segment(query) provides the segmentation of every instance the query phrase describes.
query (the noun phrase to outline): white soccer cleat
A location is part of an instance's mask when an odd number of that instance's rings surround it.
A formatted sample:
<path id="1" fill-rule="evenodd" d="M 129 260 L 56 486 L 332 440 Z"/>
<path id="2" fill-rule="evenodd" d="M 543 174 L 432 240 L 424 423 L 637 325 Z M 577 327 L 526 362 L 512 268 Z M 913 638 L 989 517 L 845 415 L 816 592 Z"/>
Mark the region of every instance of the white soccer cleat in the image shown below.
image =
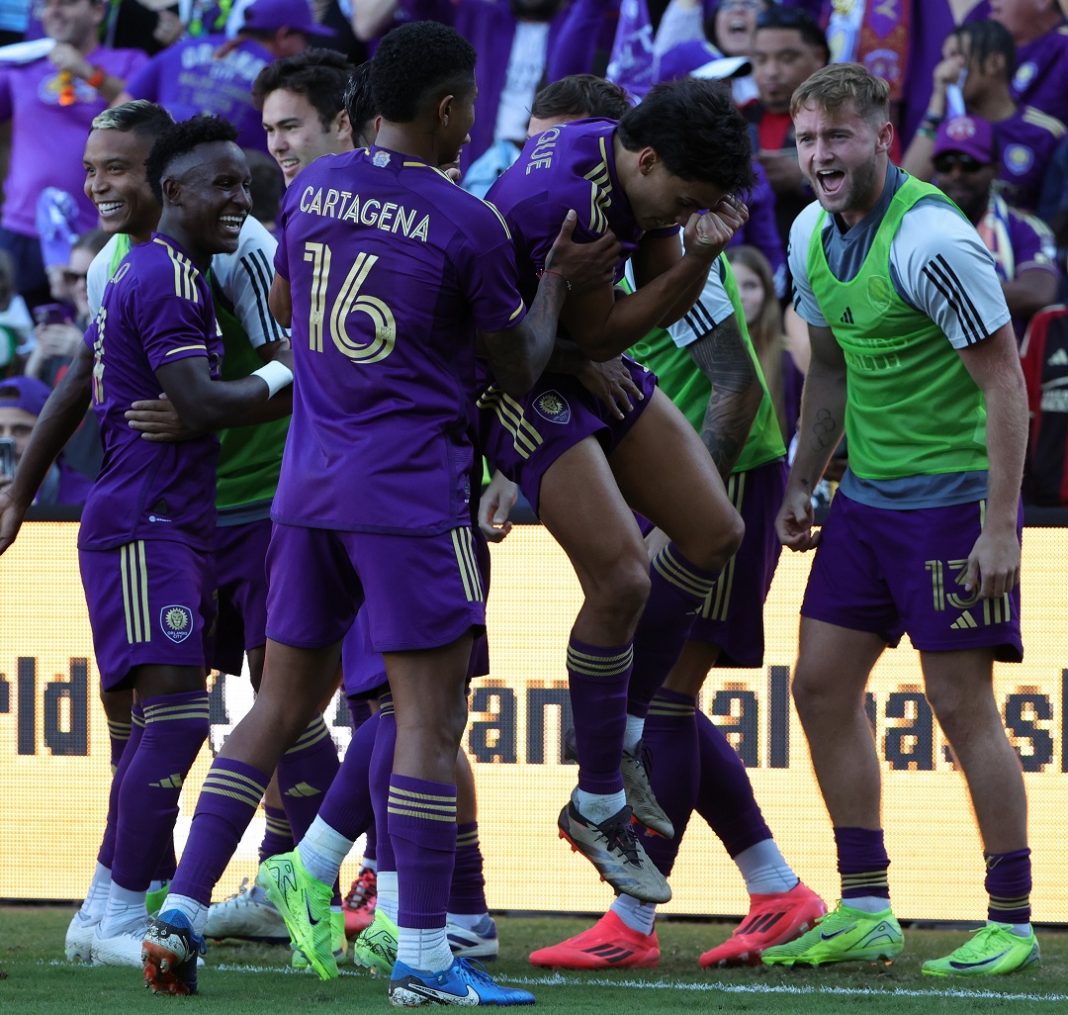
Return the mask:
<path id="1" fill-rule="evenodd" d="M 495 921 L 487 915 L 473 928 L 462 927 L 456 924 L 448 923 L 446 927 L 447 941 L 454 956 L 483 961 L 491 961 L 497 959 L 499 952 L 499 941 Z"/>
<path id="2" fill-rule="evenodd" d="M 254 884 L 250 885 L 246 877 L 236 893 L 225 900 L 210 906 L 204 936 L 208 938 L 237 938 L 269 942 L 288 941 L 290 937 L 282 917 L 261 888 Z"/>
<path id="3" fill-rule="evenodd" d="M 79 909 L 72 919 L 66 932 L 65 941 L 65 954 L 68 961 L 75 962 L 91 962 L 91 949 L 94 933 L 99 926 L 99 922 L 86 919 Z"/>
<path id="4" fill-rule="evenodd" d="M 147 926 L 147 918 L 145 924 L 133 930 L 110 937 L 101 937 L 99 933 L 100 925 L 98 924 L 92 940 L 91 951 L 92 964 L 98 966 L 127 966 L 142 969 L 142 944 Z"/>

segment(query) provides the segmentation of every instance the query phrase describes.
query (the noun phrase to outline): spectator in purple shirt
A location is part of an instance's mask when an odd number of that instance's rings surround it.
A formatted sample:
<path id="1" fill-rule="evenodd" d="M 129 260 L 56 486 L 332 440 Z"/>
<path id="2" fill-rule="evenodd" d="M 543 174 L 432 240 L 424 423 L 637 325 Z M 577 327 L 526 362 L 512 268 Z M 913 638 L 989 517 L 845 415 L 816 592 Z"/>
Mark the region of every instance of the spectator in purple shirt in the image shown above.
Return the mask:
<path id="1" fill-rule="evenodd" d="M 0 65 L 0 122 L 11 121 L 11 140 L 0 233 L 0 247 L 11 252 L 18 270 L 18 290 L 31 305 L 51 299 L 34 219 L 38 197 L 47 186 L 70 193 L 79 209 L 73 232 L 81 234 L 97 226 L 96 210 L 82 192 L 82 168 L 74 152 L 80 152 L 92 119 L 123 91 L 125 80 L 148 59 L 140 50 L 116 50 L 98 45 L 97 30 L 107 6 L 99 0 L 43 0 L 37 7 L 45 33 L 55 44 L 40 40 L 41 56 L 24 63 Z"/>
<path id="2" fill-rule="evenodd" d="M 1016 103 L 1010 88 L 1015 68 L 1015 45 L 1007 30 L 999 23 L 989 20 L 965 24 L 947 37 L 943 49 L 944 58 L 934 71 L 934 89 L 927 113 L 902 162 L 904 170 L 922 179 L 930 180 L 933 169 L 931 159 L 936 132 L 947 116 L 947 90 L 959 81 L 966 111 L 991 123 L 1000 158 L 998 177 L 1000 188 L 1009 203 L 1029 211 L 1037 208 L 1044 174 L 1055 149 L 1067 130 L 1063 123 L 1033 107 Z"/>
<path id="3" fill-rule="evenodd" d="M 1010 32 L 1017 47 L 1017 65 L 1012 84 L 1014 94 L 1019 102 L 1028 104 L 1062 121 L 1068 121 L 1068 26 L 1056 0 L 991 0 L 991 19 L 998 21 Z"/>
<path id="4" fill-rule="evenodd" d="M 976 228 L 992 256 L 1013 321 L 1018 341 L 1022 339 L 1027 324 L 1036 312 L 1055 302 L 1057 289 L 1054 237 L 1049 228 L 1038 219 L 1010 207 L 994 188 L 999 161 L 992 125 L 978 117 L 963 116 L 948 120 L 939 129 L 933 149 L 934 181 L 957 205 Z"/>

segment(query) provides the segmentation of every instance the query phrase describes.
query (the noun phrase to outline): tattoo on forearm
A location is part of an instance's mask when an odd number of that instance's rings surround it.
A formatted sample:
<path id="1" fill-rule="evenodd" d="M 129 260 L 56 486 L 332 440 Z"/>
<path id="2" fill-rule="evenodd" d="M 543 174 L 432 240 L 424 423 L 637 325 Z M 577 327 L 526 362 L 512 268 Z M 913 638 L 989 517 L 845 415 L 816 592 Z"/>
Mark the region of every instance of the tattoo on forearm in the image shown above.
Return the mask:
<path id="1" fill-rule="evenodd" d="M 702 423 L 701 438 L 725 483 L 743 449 L 762 397 L 762 393 L 753 363 L 735 321 L 731 318 L 689 346 L 692 358 L 714 388 Z"/>
<path id="2" fill-rule="evenodd" d="M 837 445 L 838 422 L 833 414 L 824 407 L 817 411 L 811 430 L 813 443 L 817 450 L 824 451 Z"/>

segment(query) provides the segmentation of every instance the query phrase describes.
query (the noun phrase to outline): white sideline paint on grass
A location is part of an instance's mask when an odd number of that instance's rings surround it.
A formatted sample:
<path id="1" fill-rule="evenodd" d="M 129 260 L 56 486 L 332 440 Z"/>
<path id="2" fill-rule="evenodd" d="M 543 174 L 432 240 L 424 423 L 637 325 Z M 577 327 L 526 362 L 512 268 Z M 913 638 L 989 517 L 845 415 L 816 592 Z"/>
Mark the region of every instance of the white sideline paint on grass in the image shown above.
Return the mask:
<path id="1" fill-rule="evenodd" d="M 736 984 L 701 982 L 633 980 L 609 977 L 582 979 L 553 974 L 542 977 L 498 977 L 500 983 L 523 986 L 544 987 L 576 986 L 609 987 L 645 990 L 676 990 L 731 994 L 823 995 L 877 998 L 886 997 L 940 998 L 945 997 L 970 1000 L 1068 1002 L 1068 994 L 1006 993 L 988 990 L 972 990 L 948 987 L 940 990 L 924 990 L 905 988 L 886 989 L 758 984 Z M 227 973 L 295 975 L 312 978 L 309 971 L 282 965 L 250 965 L 233 963 L 209 964 L 200 969 L 199 973 L 214 971 Z M 366 968 L 339 968 L 339 977 L 386 980 Z M 88 963 L 75 963 L 55 959 L 41 963 L 50 967 L 100 969 Z"/>
<path id="2" fill-rule="evenodd" d="M 652 981 L 603 977 L 586 979 L 568 978 L 559 973 L 542 977 L 501 977 L 499 982 L 523 986 L 588 986 L 654 990 L 683 990 L 703 992 L 737 994 L 825 995 L 867 997 L 948 997 L 977 1000 L 1029 1001 L 1068 1002 L 1068 994 L 1005 993 L 987 990 L 972 990 L 948 987 L 940 990 L 924 990 L 904 988 L 886 989 L 780 985 L 754 983 L 750 984 L 733 984 L 708 982 Z"/>

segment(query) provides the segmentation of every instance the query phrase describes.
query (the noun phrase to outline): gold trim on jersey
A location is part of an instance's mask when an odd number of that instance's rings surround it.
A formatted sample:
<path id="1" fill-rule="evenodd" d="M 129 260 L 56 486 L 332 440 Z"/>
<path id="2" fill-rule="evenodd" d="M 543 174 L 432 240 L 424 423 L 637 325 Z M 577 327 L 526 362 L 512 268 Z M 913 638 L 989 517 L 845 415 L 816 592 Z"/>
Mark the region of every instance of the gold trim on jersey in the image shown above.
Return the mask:
<path id="1" fill-rule="evenodd" d="M 140 540 L 120 546 L 120 574 L 127 642 L 131 644 L 151 642 L 150 614 L 149 610 L 147 565 L 144 541 Z"/>
<path id="2" fill-rule="evenodd" d="M 189 259 L 172 247 L 160 237 L 154 237 L 153 242 L 163 246 L 171 260 L 174 271 L 174 278 L 175 294 L 194 303 L 199 303 L 199 295 L 196 284 L 199 272 Z"/>
<path id="3" fill-rule="evenodd" d="M 608 166 L 608 157 L 605 137 L 598 139 L 602 159 L 583 177 L 591 184 L 589 229 L 598 234 L 607 231 L 608 225 L 607 212 L 612 203 L 612 184 Z"/>
<path id="4" fill-rule="evenodd" d="M 476 559 L 471 531 L 469 527 L 459 527 L 451 530 L 450 534 L 452 541 L 461 579 L 464 587 L 466 601 L 471 602 L 484 602 L 484 593 L 481 578 Z"/>
<path id="5" fill-rule="evenodd" d="M 1062 137 L 1068 129 L 1062 121 L 1031 106 L 1025 106 L 1022 119 L 1026 122 L 1049 131 L 1052 135 L 1058 138 Z"/>
<path id="6" fill-rule="evenodd" d="M 201 350 L 207 353 L 207 348 L 205 343 L 196 343 L 194 344 L 186 345 L 169 350 L 165 355 L 165 357 L 179 353 L 196 350 Z"/>
<path id="7" fill-rule="evenodd" d="M 482 410 L 492 410 L 505 430 L 512 435 L 514 450 L 525 460 L 543 444 L 543 438 L 536 428 L 526 420 L 522 404 L 502 390 L 490 386 L 478 400 L 477 407 Z"/>

